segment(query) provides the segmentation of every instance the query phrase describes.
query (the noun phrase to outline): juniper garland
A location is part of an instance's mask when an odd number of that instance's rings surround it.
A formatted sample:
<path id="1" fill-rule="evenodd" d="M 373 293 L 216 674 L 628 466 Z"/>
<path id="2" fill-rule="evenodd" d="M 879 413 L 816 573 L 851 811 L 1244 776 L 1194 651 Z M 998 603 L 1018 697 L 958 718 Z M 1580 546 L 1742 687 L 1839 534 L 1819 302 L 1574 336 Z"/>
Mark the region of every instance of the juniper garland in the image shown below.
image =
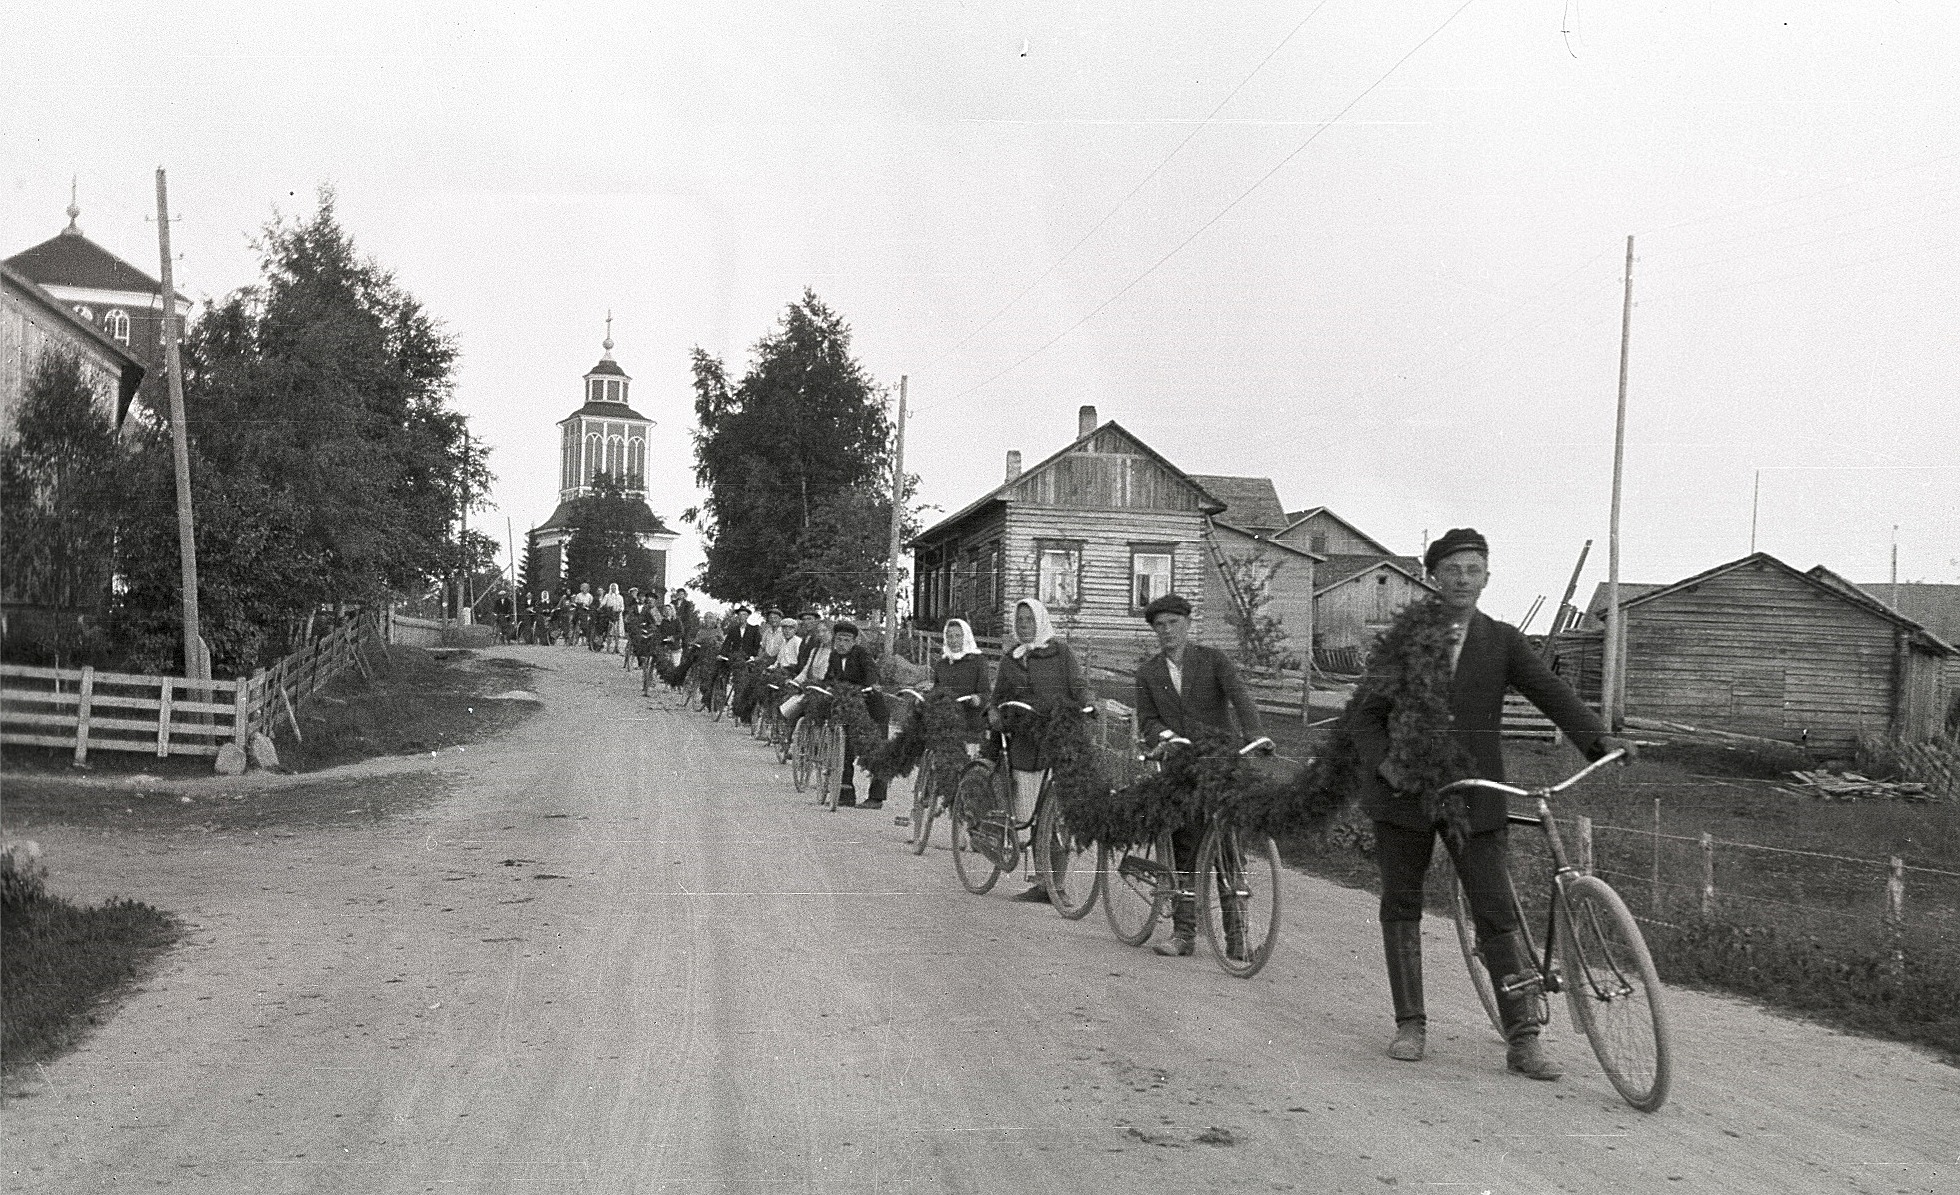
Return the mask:
<path id="1" fill-rule="evenodd" d="M 886 741 L 886 735 L 871 716 L 864 700 L 863 687 L 836 680 L 830 685 L 834 690 L 834 714 L 845 728 L 847 748 L 851 754 L 860 758 Z"/>
<path id="2" fill-rule="evenodd" d="M 867 754 L 864 763 L 874 774 L 885 779 L 909 774 L 929 752 L 935 769 L 934 782 L 940 792 L 951 793 L 957 785 L 959 775 L 967 762 L 965 717 L 957 703 L 948 693 L 928 694 L 926 701 L 905 722 L 897 736 Z"/>

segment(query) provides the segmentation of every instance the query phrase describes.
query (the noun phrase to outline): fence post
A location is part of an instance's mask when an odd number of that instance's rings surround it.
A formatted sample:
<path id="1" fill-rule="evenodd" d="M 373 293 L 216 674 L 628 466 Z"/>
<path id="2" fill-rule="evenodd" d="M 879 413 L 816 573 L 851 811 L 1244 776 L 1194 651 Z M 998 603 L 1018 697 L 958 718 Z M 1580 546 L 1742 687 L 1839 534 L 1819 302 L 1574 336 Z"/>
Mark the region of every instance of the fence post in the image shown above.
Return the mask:
<path id="1" fill-rule="evenodd" d="M 1303 726 L 1311 725 L 1310 703 L 1311 683 L 1311 667 L 1309 662 L 1303 664 L 1301 670 L 1302 689 L 1300 703 L 1300 720 Z"/>
<path id="2" fill-rule="evenodd" d="M 1711 833 L 1705 830 L 1700 833 L 1700 844 L 1702 863 L 1702 879 L 1700 901 L 1700 911 L 1704 917 L 1713 914 L 1716 891 L 1714 875 L 1714 845 Z"/>
<path id="3" fill-rule="evenodd" d="M 1893 979 L 1902 979 L 1904 974 L 1903 932 L 1904 925 L 1903 906 L 1905 895 L 1904 860 L 1896 855 L 1890 857 L 1890 874 L 1887 881 L 1884 925 L 1888 948 L 1888 966 Z"/>
<path id="4" fill-rule="evenodd" d="M 168 757 L 171 737 L 175 685 L 170 677 L 161 678 L 160 689 L 156 754 L 159 758 Z"/>
<path id="5" fill-rule="evenodd" d="M 243 749 L 247 740 L 252 737 L 252 682 L 241 676 L 233 679 L 231 683 L 231 740 Z"/>
<path id="6" fill-rule="evenodd" d="M 1589 815 L 1578 815 L 1576 820 L 1579 850 L 1579 869 L 1582 874 L 1590 875 L 1595 871 L 1594 856 L 1593 823 Z"/>
<path id="7" fill-rule="evenodd" d="M 92 666 L 84 666 L 81 673 L 77 711 L 76 738 L 73 763 L 77 766 L 86 765 L 91 716 L 94 670 Z"/>
<path id="8" fill-rule="evenodd" d="M 1660 797 L 1653 798 L 1652 815 L 1650 897 L 1650 912 L 1658 914 L 1660 907 L 1660 846 L 1661 802 Z"/>

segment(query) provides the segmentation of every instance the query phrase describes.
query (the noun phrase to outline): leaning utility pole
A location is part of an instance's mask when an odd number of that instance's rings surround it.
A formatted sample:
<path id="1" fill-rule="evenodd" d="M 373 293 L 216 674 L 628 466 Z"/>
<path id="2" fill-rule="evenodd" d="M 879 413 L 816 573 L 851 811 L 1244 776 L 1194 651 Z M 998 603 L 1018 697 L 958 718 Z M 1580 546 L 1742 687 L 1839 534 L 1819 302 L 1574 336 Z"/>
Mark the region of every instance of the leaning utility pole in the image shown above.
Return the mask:
<path id="1" fill-rule="evenodd" d="M 192 680 L 210 680 L 209 661 L 204 652 L 198 606 L 198 579 L 187 433 L 175 291 L 165 169 L 156 170 L 157 215 L 161 269 L 163 342 L 172 437 L 180 551 L 185 676 Z"/>
<path id="2" fill-rule="evenodd" d="M 1607 593 L 1606 627 L 1603 648 L 1602 691 L 1603 720 L 1615 735 L 1624 727 L 1624 683 L 1625 625 L 1619 601 L 1620 553 L 1620 525 L 1631 309 L 1631 279 L 1634 239 L 1631 234 L 1627 238 L 1622 328 L 1609 532 L 1609 571 Z"/>
<path id="3" fill-rule="evenodd" d="M 892 484 L 892 503 L 885 611 L 885 651 L 889 655 L 895 651 L 897 631 L 897 593 L 903 510 L 903 461 L 908 377 L 902 375 L 900 380 Z"/>

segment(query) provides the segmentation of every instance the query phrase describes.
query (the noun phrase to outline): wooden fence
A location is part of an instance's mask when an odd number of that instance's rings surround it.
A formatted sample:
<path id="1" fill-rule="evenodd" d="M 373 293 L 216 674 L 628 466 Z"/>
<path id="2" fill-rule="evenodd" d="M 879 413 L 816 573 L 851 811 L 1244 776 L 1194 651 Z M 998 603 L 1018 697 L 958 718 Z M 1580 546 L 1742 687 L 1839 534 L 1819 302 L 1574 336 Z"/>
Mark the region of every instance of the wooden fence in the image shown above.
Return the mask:
<path id="1" fill-rule="evenodd" d="M 137 752 L 162 757 L 173 755 L 216 756 L 227 742 L 244 747 L 254 732 L 268 732 L 276 716 L 288 717 L 297 735 L 297 706 L 348 667 L 369 668 L 362 651 L 385 642 L 386 610 L 365 614 L 248 678 L 193 681 L 186 678 L 5 664 L 0 666 L 0 743 L 73 749 L 75 764 L 85 764 L 91 751 Z"/>

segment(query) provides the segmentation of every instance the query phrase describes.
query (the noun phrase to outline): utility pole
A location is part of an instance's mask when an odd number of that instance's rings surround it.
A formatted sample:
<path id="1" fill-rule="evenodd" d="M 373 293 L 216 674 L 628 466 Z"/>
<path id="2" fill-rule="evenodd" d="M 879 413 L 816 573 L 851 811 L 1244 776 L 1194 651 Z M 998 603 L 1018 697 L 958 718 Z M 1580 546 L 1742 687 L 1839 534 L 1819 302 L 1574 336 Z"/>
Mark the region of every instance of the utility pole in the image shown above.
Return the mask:
<path id="1" fill-rule="evenodd" d="M 473 621 L 473 580 L 467 556 L 467 515 L 469 502 L 468 479 L 468 467 L 470 438 L 466 424 L 462 431 L 463 447 L 461 482 L 461 502 L 459 514 L 459 562 L 461 574 L 458 589 L 459 602 L 458 623 L 469 626 Z"/>
<path id="2" fill-rule="evenodd" d="M 904 436 L 906 414 L 908 378 L 903 374 L 900 380 L 892 484 L 892 503 L 885 611 L 885 649 L 888 655 L 895 651 L 897 630 L 897 593 L 902 524 Z"/>
<path id="3" fill-rule="evenodd" d="M 1750 544 L 1749 548 L 1751 556 L 1756 552 L 1760 493 L 1760 485 L 1761 469 L 1755 470 L 1752 497 Z"/>
<path id="4" fill-rule="evenodd" d="M 181 331 L 178 327 L 165 170 L 160 167 L 155 171 L 159 238 L 163 338 L 172 436 L 180 553 L 185 674 L 191 680 L 210 680 L 210 670 L 202 640 L 198 601 L 198 576 L 180 344 Z"/>
<path id="5" fill-rule="evenodd" d="M 1896 523 L 1892 529 L 1890 572 L 1890 604 L 1894 612 L 1899 612 L 1900 602 L 1898 571 L 1898 533 L 1899 527 Z"/>
<path id="6" fill-rule="evenodd" d="M 1632 265 L 1634 258 L 1634 238 L 1630 234 L 1627 239 L 1621 344 L 1609 528 L 1609 567 L 1605 637 L 1603 647 L 1602 694 L 1603 716 L 1608 727 L 1617 735 L 1624 727 L 1624 682 L 1625 627 L 1619 599 L 1620 557 L 1620 522 L 1622 495 L 1624 442 L 1630 335 Z"/>

